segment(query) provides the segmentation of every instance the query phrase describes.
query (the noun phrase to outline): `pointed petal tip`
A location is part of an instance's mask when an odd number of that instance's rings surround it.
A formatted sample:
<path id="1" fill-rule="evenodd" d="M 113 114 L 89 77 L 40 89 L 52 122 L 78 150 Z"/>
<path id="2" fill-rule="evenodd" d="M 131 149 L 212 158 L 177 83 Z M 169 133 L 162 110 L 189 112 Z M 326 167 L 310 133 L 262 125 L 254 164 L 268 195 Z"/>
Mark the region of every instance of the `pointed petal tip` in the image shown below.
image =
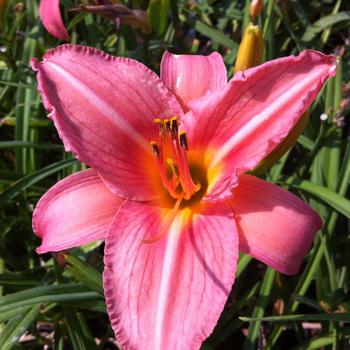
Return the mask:
<path id="1" fill-rule="evenodd" d="M 42 239 L 42 244 L 37 249 L 38 254 L 45 253 L 51 251 L 58 251 L 78 246 L 98 240 L 104 239 L 105 235 L 113 217 L 121 204 L 122 200 L 113 194 L 105 187 L 96 171 L 92 169 L 88 169 L 74 174 L 67 177 L 57 183 L 44 194 L 39 201 L 33 213 L 32 222 L 33 231 L 36 236 Z"/>
<path id="2" fill-rule="evenodd" d="M 30 65 L 30 66 L 34 72 L 37 72 L 39 69 L 39 62 L 37 58 L 31 58 L 29 63 Z"/>
<path id="3" fill-rule="evenodd" d="M 46 248 L 42 245 L 40 246 L 35 250 L 37 254 L 44 254 L 51 251 L 54 251 L 49 249 L 50 248 Z"/>
<path id="4" fill-rule="evenodd" d="M 43 254 L 45 253 L 45 252 L 41 250 L 41 246 L 39 247 L 35 250 L 37 254 L 40 254 L 38 255 Z"/>
<path id="5" fill-rule="evenodd" d="M 157 130 L 152 122 L 155 116 L 169 117 L 175 115 L 182 117 L 183 112 L 176 99 L 162 82 L 157 75 L 142 64 L 132 59 L 115 57 L 95 48 L 78 45 L 65 44 L 46 52 L 41 62 L 33 61 L 32 66 L 37 72 L 38 89 L 45 107 L 54 123 L 60 137 L 64 144 L 66 151 L 72 151 L 79 160 L 97 170 L 110 190 L 120 197 L 137 200 L 147 200 L 156 198 L 159 194 L 154 189 L 154 179 L 149 176 L 152 161 L 144 161 L 152 157 L 147 141 L 155 137 Z M 137 191 L 134 185 L 140 181 Z M 111 88 L 115 93 L 110 94 Z"/>
<path id="6" fill-rule="evenodd" d="M 322 226 L 322 221 L 318 214 L 298 197 L 282 188 L 251 175 L 244 174 L 239 178 L 240 182 L 233 192 L 233 196 L 230 203 L 235 214 L 240 240 L 240 249 L 246 253 L 284 274 L 291 275 L 298 273 L 301 265 L 311 246 L 315 236 Z"/>
<path id="7" fill-rule="evenodd" d="M 60 7 L 59 0 L 41 0 L 39 7 L 39 15 L 43 25 L 48 32 L 52 35 L 61 40 L 69 40 L 69 36 L 64 25 L 61 15 L 59 5 Z"/>
<path id="8" fill-rule="evenodd" d="M 191 105 L 191 117 L 184 120 L 192 143 L 203 143 L 217 150 L 210 166 L 223 166 L 222 175 L 217 177 L 217 182 L 209 185 L 205 200 L 213 202 L 230 196 L 230 192 L 237 183 L 236 178 L 244 172 L 254 169 L 259 162 L 266 157 L 284 140 L 306 110 L 310 107 L 326 80 L 336 73 L 337 57 L 312 50 L 305 50 L 297 56 L 289 56 L 270 61 L 258 66 L 236 74 L 222 91 L 212 93 L 205 99 L 194 101 Z M 226 134 L 222 133 L 222 128 L 217 126 L 225 123 Z M 208 119 L 212 127 L 210 127 L 203 119 Z M 210 134 L 207 130 L 219 130 Z M 201 131 L 201 124 L 206 126 Z M 228 127 L 228 123 L 233 123 Z"/>
<path id="9" fill-rule="evenodd" d="M 329 65 L 329 69 L 328 72 L 330 77 L 333 77 L 336 73 L 336 69 L 339 62 L 339 59 L 334 55 L 328 55 L 323 53 L 319 51 L 309 49 L 301 52 L 299 55 L 295 56 L 297 59 L 301 59 L 305 56 L 308 56 L 310 60 L 314 61 L 315 60 L 319 60 L 321 64 L 322 63 L 327 64 Z"/>

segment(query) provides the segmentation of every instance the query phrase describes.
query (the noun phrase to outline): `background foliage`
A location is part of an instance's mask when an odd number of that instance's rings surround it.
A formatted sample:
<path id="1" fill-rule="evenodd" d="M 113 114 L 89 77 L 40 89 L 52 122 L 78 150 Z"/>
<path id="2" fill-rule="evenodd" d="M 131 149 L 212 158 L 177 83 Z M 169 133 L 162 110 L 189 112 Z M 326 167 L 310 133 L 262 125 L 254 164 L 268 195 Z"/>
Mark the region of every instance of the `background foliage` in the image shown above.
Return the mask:
<path id="1" fill-rule="evenodd" d="M 298 275 L 291 277 L 284 276 L 244 255 L 240 257 L 237 281 L 218 324 L 202 349 L 350 349 L 350 327 L 350 224 L 350 201 L 345 198 L 349 192 L 350 170 L 349 109 L 350 99 L 350 2 L 345 0 L 267 0 L 258 21 L 265 40 L 265 60 L 296 53 L 308 47 L 341 56 L 342 68 L 328 84 L 312 107 L 310 120 L 295 146 L 263 177 L 295 192 L 312 205 L 324 219 L 324 225 Z M 96 244 L 73 250 L 66 254 L 38 256 L 35 252 L 40 240 L 34 236 L 31 227 L 32 211 L 39 197 L 58 180 L 84 167 L 65 152 L 52 124 L 47 118 L 36 89 L 34 74 L 28 66 L 30 57 L 41 57 L 46 49 L 57 46 L 59 42 L 44 30 L 38 19 L 38 0 L 9 0 L 1 10 L 0 49 L 0 349 L 116 349 L 106 312 L 101 283 L 103 244 Z M 242 33 L 249 20 L 249 1 L 206 1 L 132 0 L 123 2 L 130 8 L 149 10 L 151 33 L 122 25 L 116 30 L 115 22 L 92 14 L 72 13 L 67 10 L 84 1 L 61 0 L 63 15 L 71 36 L 71 42 L 93 46 L 115 55 L 133 57 L 157 71 L 165 48 L 173 52 L 206 54 L 216 50 L 223 54 L 230 76 Z M 329 116 L 325 122 L 319 119 L 323 112 Z M 0 8 L 7 2 L 0 0 Z"/>

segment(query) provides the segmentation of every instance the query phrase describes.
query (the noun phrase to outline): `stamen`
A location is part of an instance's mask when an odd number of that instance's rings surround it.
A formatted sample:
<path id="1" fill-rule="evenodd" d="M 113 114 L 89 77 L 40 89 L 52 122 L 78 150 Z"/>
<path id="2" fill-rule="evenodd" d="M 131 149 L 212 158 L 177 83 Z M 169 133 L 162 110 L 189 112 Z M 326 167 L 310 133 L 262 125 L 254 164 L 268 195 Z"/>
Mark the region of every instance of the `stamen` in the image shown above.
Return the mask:
<path id="1" fill-rule="evenodd" d="M 178 198 L 179 196 L 177 192 L 176 194 L 175 188 L 168 178 L 166 172 L 164 161 L 160 151 L 155 141 L 151 141 L 150 143 L 152 147 L 153 152 L 155 155 L 157 165 L 163 186 L 167 189 L 169 193 L 173 198 Z"/>
<path id="2" fill-rule="evenodd" d="M 181 131 L 179 135 L 179 139 L 180 145 L 186 149 L 187 152 L 188 150 L 188 141 L 187 136 L 185 131 Z"/>
<path id="3" fill-rule="evenodd" d="M 169 147 L 171 151 L 171 155 L 175 162 L 176 164 L 178 161 L 178 153 L 176 145 L 177 136 L 175 137 L 174 138 L 173 128 L 174 126 L 174 129 L 177 133 L 176 127 L 177 129 L 177 123 L 176 119 L 175 121 L 173 120 L 177 118 L 172 118 L 171 120 L 167 119 L 164 120 L 164 124 L 166 132 L 165 142 Z"/>
<path id="4" fill-rule="evenodd" d="M 171 127 L 172 137 L 175 138 L 177 137 L 178 133 L 178 126 L 177 119 L 178 118 L 175 117 L 171 118 L 170 123 L 171 121 Z"/>
<path id="5" fill-rule="evenodd" d="M 166 133 L 165 126 L 163 120 L 159 118 L 155 118 L 153 121 L 159 126 L 159 132 L 161 137 L 164 138 L 165 136 L 165 131 Z"/>
<path id="6" fill-rule="evenodd" d="M 171 129 L 171 123 L 167 118 L 166 120 L 165 118 L 164 123 L 166 130 L 170 136 L 172 134 Z"/>
<path id="7" fill-rule="evenodd" d="M 188 144 L 186 132 L 181 131 L 179 135 L 179 140 L 180 146 L 179 155 L 181 172 L 182 176 L 180 177 L 182 186 L 185 193 L 184 199 L 189 200 L 193 194 L 200 190 L 200 184 L 195 184 L 192 179 L 190 172 L 188 160 L 187 156 Z"/>
<path id="8" fill-rule="evenodd" d="M 171 158 L 167 158 L 167 162 L 171 169 L 173 173 L 176 177 L 179 177 L 179 172 L 177 167 L 173 160 Z"/>
<path id="9" fill-rule="evenodd" d="M 155 141 L 152 141 L 150 142 L 154 155 L 158 157 L 160 156 L 160 152 L 158 147 Z"/>
<path id="10" fill-rule="evenodd" d="M 178 121 L 177 117 L 173 117 L 170 119 L 165 119 L 155 118 L 154 121 L 159 127 L 159 133 L 160 137 L 158 145 L 154 140 L 150 142 L 155 156 L 160 176 L 164 187 L 172 197 L 178 200 L 180 196 L 185 200 L 189 200 L 193 194 L 200 190 L 200 184 L 195 184 L 191 177 L 187 154 L 188 148 L 189 150 L 187 136 L 185 131 L 179 131 Z M 169 167 L 172 173 L 170 176 L 169 171 Z"/>
<path id="11" fill-rule="evenodd" d="M 175 218 L 179 208 L 183 199 L 183 195 L 181 195 L 177 200 L 173 208 L 170 213 L 169 218 L 167 218 L 165 224 L 161 227 L 159 235 L 153 238 L 149 239 L 143 239 L 142 242 L 148 244 L 153 243 L 161 239 L 167 232 L 173 222 Z"/>

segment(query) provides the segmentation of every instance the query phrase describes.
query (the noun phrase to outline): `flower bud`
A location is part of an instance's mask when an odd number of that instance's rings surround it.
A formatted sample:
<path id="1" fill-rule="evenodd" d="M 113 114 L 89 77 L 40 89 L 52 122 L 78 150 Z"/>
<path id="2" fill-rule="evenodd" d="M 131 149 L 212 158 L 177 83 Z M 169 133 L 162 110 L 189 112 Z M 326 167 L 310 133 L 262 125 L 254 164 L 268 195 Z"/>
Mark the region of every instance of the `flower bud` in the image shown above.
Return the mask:
<path id="1" fill-rule="evenodd" d="M 133 10 L 122 4 L 115 4 L 114 5 L 112 1 L 111 4 L 101 5 L 80 5 L 74 8 L 70 9 L 70 12 L 77 13 L 83 12 L 96 14 L 111 20 L 115 23 L 118 31 L 120 24 L 126 25 L 136 29 L 137 27 L 146 33 L 150 33 L 151 29 L 148 20 L 146 11 L 140 10 Z"/>
<path id="2" fill-rule="evenodd" d="M 252 0 L 251 2 L 249 11 L 251 20 L 254 22 L 259 15 L 263 7 L 264 1 L 262 0 Z"/>
<path id="3" fill-rule="evenodd" d="M 243 71 L 249 68 L 253 67 L 262 63 L 263 59 L 264 44 L 263 40 L 262 35 L 258 26 L 250 23 L 247 27 L 245 31 L 240 45 L 238 50 L 236 62 L 234 69 L 234 72 Z"/>

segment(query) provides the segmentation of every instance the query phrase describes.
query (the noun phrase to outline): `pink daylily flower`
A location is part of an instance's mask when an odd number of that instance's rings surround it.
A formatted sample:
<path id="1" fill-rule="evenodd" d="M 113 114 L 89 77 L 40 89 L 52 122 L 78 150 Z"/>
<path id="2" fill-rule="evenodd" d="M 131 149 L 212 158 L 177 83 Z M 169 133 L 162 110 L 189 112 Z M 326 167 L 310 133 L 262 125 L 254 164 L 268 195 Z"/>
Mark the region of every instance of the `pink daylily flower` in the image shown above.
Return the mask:
<path id="1" fill-rule="evenodd" d="M 52 35 L 61 40 L 69 40 L 69 36 L 64 25 L 61 15 L 59 6 L 61 2 L 58 0 L 40 0 L 39 9 L 39 15 L 45 29 Z"/>
<path id="2" fill-rule="evenodd" d="M 214 328 L 234 282 L 239 249 L 285 274 L 296 274 L 321 224 L 319 216 L 298 197 L 275 185 L 245 173 L 251 170 L 283 140 L 315 98 L 326 79 L 335 74 L 336 58 L 313 51 L 305 51 L 296 57 L 292 56 L 274 60 L 236 75 L 228 82 L 222 57 L 216 53 L 206 56 L 195 56 L 164 54 L 159 77 L 142 64 L 132 59 L 113 57 L 95 49 L 81 46 L 64 45 L 46 53 L 41 63 L 34 59 L 32 65 L 37 74 L 39 89 L 45 106 L 66 148 L 92 168 L 74 174 L 57 183 L 40 199 L 33 216 L 33 230 L 42 240 L 38 253 L 67 249 L 99 239 L 105 239 L 105 267 L 103 278 L 108 313 L 119 345 L 124 349 L 198 349 Z"/>

